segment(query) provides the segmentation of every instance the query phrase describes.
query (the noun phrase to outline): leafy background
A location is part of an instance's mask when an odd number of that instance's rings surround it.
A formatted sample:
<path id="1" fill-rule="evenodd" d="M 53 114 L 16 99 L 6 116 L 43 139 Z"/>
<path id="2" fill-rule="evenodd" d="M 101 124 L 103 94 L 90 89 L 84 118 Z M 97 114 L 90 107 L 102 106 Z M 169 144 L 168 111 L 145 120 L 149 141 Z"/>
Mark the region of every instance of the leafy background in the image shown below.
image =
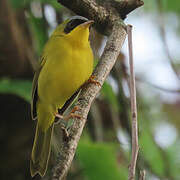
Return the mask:
<path id="1" fill-rule="evenodd" d="M 129 15 L 125 22 L 133 25 L 133 39 L 137 92 L 140 150 L 138 158 L 137 175 L 137 180 L 140 170 L 146 169 L 146 180 L 180 180 L 180 141 L 179 137 L 180 127 L 180 115 L 179 111 L 180 107 L 180 53 L 179 49 L 180 43 L 180 1 L 176 0 L 172 1 L 168 0 L 145 0 L 145 5 Z M 0 108 L 1 119 L 0 134 L 1 151 L 0 162 L 0 179 L 9 179 L 20 180 L 31 179 L 29 171 L 29 161 L 35 129 L 35 121 L 31 121 L 30 113 L 31 85 L 35 67 L 44 45 L 54 28 L 65 19 L 75 14 L 62 6 L 55 0 L 0 0 Z M 128 79 L 128 59 L 127 42 L 126 42 L 118 59 L 116 64 L 97 98 L 93 104 L 89 115 L 87 123 L 79 144 L 76 155 L 66 180 L 98 180 L 102 179 L 113 180 L 127 179 L 128 175 L 128 167 L 131 155 L 131 148 L 130 105 Z M 97 63 L 107 39 L 93 30 L 92 30 L 91 35 L 91 42 Z M 51 159 L 47 174 L 43 179 L 48 179 L 53 165 L 60 147 L 60 133 L 57 126 L 53 142 L 53 146 L 51 155 Z M 34 179 L 41 179 L 37 175 Z"/>

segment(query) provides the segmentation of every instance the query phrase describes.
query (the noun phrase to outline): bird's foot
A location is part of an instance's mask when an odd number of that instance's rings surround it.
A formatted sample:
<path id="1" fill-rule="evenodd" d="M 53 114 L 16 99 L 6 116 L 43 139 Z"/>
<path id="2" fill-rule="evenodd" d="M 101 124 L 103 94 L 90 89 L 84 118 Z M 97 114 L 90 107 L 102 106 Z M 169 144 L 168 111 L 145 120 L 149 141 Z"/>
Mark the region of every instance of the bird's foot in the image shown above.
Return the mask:
<path id="1" fill-rule="evenodd" d="M 91 75 L 89 79 L 87 80 L 87 84 L 90 83 L 92 83 L 96 85 L 101 86 L 101 83 L 100 82 L 96 80 L 96 76 L 92 75 Z"/>
<path id="2" fill-rule="evenodd" d="M 64 121 L 64 116 L 58 113 L 55 113 L 55 118 L 54 123 L 57 124 L 61 123 L 62 121 L 63 119 Z"/>
<path id="3" fill-rule="evenodd" d="M 64 119 L 64 116 L 58 113 L 55 113 L 55 117 L 59 119 L 58 121 Z"/>
<path id="4" fill-rule="evenodd" d="M 56 123 L 60 123 L 59 122 L 59 120 L 64 120 L 67 121 L 70 119 L 76 117 L 74 118 L 78 118 L 81 119 L 81 115 L 75 114 L 75 112 L 79 110 L 79 107 L 77 106 L 75 106 L 67 116 L 64 116 L 60 114 L 56 113 L 55 112 L 55 117 L 59 119 L 57 122 L 56 120 Z"/>
<path id="5" fill-rule="evenodd" d="M 81 119 L 82 118 L 81 115 L 77 114 L 74 113 L 80 109 L 78 106 L 74 106 L 74 107 L 71 111 L 71 112 L 63 119 L 67 121 L 72 118 L 76 118 Z"/>
<path id="6" fill-rule="evenodd" d="M 56 113 L 55 116 L 57 118 L 55 122 L 55 124 L 57 124 L 61 123 L 61 127 L 63 134 L 64 140 L 67 140 L 68 136 L 69 138 L 69 134 L 68 130 L 69 130 L 71 125 L 67 125 L 69 124 L 67 122 L 72 118 L 76 118 L 80 119 L 82 118 L 81 115 L 76 114 L 74 113 L 80 109 L 78 106 L 75 106 L 67 116 L 64 116 L 60 114 Z M 63 119 L 65 122 L 62 122 Z"/>
<path id="7" fill-rule="evenodd" d="M 63 135 L 63 140 L 65 141 L 69 138 L 69 134 L 67 126 L 66 128 L 64 124 L 61 124 L 61 128 Z"/>

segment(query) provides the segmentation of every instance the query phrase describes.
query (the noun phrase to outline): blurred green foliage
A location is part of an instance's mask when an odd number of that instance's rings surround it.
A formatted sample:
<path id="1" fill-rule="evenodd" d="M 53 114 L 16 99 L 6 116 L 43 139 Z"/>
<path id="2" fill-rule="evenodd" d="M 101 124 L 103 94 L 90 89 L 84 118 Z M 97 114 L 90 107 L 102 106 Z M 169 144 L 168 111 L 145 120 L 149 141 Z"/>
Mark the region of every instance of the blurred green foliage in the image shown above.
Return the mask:
<path id="1" fill-rule="evenodd" d="M 140 132 L 144 135 L 140 136 L 139 142 L 140 140 L 140 150 L 145 160 L 146 161 L 147 161 L 151 168 L 154 173 L 161 177 L 165 177 L 164 175 L 166 174 L 165 163 L 165 159 L 163 159 L 162 151 L 157 146 L 155 143 L 151 134 L 146 131 Z"/>
<path id="2" fill-rule="evenodd" d="M 0 93 L 9 94 L 7 93 L 12 94 L 13 94 L 17 95 L 21 97 L 27 101 L 30 102 L 31 100 L 31 94 L 32 82 L 28 80 L 16 80 L 12 79 L 4 78 L 2 79 L 0 79 Z"/>
<path id="3" fill-rule="evenodd" d="M 172 4 L 172 1 L 170 0 L 161 0 L 163 1 L 163 5 L 166 13 L 166 11 L 174 12 L 180 14 L 180 1 L 178 0 L 174 0 Z"/>
<path id="4" fill-rule="evenodd" d="M 106 81 L 103 85 L 103 86 L 101 90 L 102 93 L 105 99 L 107 99 L 107 100 L 111 105 L 113 109 L 117 112 L 118 112 L 119 106 L 117 98 L 115 92 L 113 90 L 111 85 L 107 82 Z"/>
<path id="5" fill-rule="evenodd" d="M 43 5 L 44 4 L 48 4 L 50 5 L 57 10 L 57 11 L 61 9 L 62 6 L 56 1 L 58 0 L 38 0 L 40 1 L 36 0 L 8 0 L 11 4 L 13 8 L 18 9 L 26 8 L 27 7 L 31 5 L 31 3 L 37 1 L 35 2 L 39 2 Z"/>
<path id="6" fill-rule="evenodd" d="M 11 4 L 14 9 L 21 9 L 27 6 L 29 6 L 32 1 L 33 0 L 8 0 Z"/>
<path id="7" fill-rule="evenodd" d="M 79 144 L 78 146 L 77 153 L 78 160 L 80 161 L 80 166 L 82 169 L 84 175 L 87 179 L 92 180 L 98 180 L 103 179 L 114 180 L 127 179 L 128 176 L 127 169 L 121 165 L 118 165 L 117 160 L 117 152 L 118 150 L 117 145 L 113 144 L 101 143 L 94 143 L 89 140 L 85 139 L 82 139 Z"/>
<path id="8" fill-rule="evenodd" d="M 31 13 L 29 13 L 29 19 L 28 17 L 29 26 L 32 32 L 34 42 L 36 51 L 37 51 L 38 56 L 40 56 L 43 48 L 44 46 L 44 45 L 48 39 L 48 36 L 47 27 L 45 23 L 44 19 L 36 17 Z"/>
<path id="9" fill-rule="evenodd" d="M 180 145 L 180 142 L 177 141 L 167 149 L 166 154 L 165 154 L 167 158 L 166 160 L 166 164 L 168 164 L 168 170 L 170 177 L 173 177 L 175 179 L 179 179 L 180 165 L 180 153 L 179 149 Z"/>

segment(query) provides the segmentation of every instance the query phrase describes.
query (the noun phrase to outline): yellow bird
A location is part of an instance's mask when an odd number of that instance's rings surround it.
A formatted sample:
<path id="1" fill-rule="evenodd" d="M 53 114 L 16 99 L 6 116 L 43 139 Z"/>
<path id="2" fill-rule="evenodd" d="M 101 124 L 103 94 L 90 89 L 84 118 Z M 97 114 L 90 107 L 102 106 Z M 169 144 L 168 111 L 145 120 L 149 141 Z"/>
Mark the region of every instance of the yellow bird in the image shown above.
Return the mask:
<path id="1" fill-rule="evenodd" d="M 71 99 L 80 87 L 88 80 L 92 73 L 93 67 L 93 54 L 90 46 L 89 39 L 89 28 L 93 21 L 80 16 L 75 16 L 65 21 L 56 28 L 50 37 L 44 48 L 41 58 L 40 64 L 38 69 L 35 74 L 33 82 L 32 99 L 31 110 L 32 108 L 32 118 L 37 120 L 37 124 L 34 142 L 32 150 L 31 158 L 30 163 L 30 171 L 32 177 L 39 173 L 40 177 L 45 175 L 47 167 L 51 149 L 51 139 L 53 131 L 55 117 L 58 112 L 58 109 L 63 109 L 69 99 Z"/>

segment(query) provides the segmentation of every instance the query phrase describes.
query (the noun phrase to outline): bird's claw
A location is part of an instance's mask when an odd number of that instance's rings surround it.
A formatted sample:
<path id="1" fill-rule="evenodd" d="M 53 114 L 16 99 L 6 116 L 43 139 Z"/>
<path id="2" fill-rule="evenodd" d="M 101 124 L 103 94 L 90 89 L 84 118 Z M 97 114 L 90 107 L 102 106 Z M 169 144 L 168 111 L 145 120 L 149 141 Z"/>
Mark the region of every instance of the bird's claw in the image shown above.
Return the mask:
<path id="1" fill-rule="evenodd" d="M 79 107 L 77 106 L 75 106 L 67 116 L 64 116 L 60 114 L 56 113 L 55 112 L 55 117 L 57 118 L 55 122 L 55 124 L 57 124 L 61 123 L 61 128 L 63 132 L 64 137 L 66 140 L 69 136 L 68 128 L 67 121 L 72 118 L 76 118 L 81 119 L 82 117 L 81 115 L 77 114 L 74 113 L 79 110 Z M 64 120 L 64 122 L 61 121 Z"/>
<path id="2" fill-rule="evenodd" d="M 63 123 L 61 126 L 61 129 L 63 133 L 63 138 L 65 141 L 68 137 L 69 139 L 69 134 L 68 130 Z"/>

